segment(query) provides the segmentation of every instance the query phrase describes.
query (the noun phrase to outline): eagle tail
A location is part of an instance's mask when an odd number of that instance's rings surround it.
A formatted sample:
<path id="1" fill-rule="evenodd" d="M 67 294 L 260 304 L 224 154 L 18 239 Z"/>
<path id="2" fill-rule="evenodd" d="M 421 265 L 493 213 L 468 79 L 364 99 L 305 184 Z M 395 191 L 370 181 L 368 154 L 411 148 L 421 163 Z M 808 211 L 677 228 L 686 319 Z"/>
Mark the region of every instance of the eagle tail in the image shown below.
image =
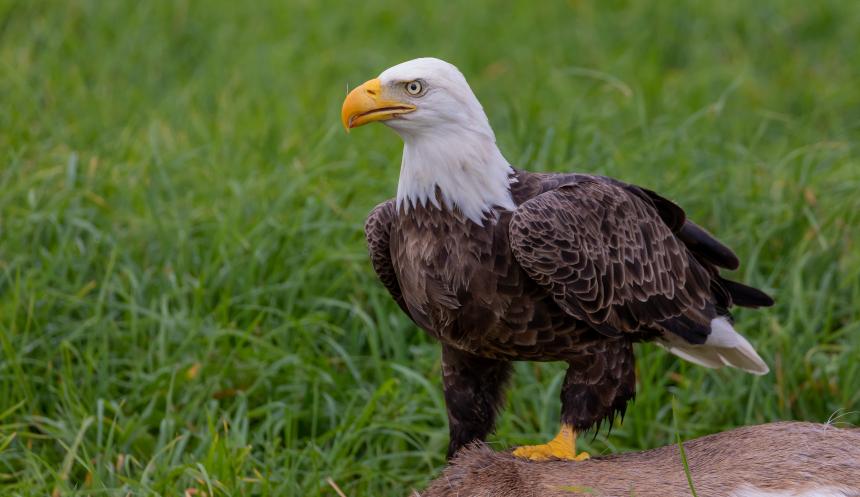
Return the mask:
<path id="1" fill-rule="evenodd" d="M 670 352 L 690 362 L 710 368 L 720 368 L 724 366 L 730 366 L 757 375 L 763 375 L 769 373 L 769 368 L 752 346 L 749 341 L 737 332 L 726 317 L 721 316 L 711 320 L 711 331 L 705 343 L 700 345 L 688 343 L 679 337 L 667 335 L 656 343 Z"/>

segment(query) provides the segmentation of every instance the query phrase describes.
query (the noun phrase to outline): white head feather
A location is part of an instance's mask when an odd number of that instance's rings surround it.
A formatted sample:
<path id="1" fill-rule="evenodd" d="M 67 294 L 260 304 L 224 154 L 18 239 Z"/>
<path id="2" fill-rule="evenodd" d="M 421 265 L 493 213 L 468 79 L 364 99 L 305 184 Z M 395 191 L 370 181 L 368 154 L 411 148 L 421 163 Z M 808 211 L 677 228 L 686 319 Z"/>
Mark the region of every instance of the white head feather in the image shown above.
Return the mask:
<path id="1" fill-rule="evenodd" d="M 436 194 L 438 187 L 445 207 L 449 209 L 457 208 L 469 219 L 479 224 L 498 207 L 511 210 L 515 208 L 510 192 L 510 175 L 513 170 L 496 145 L 495 136 L 482 107 L 460 71 L 450 63 L 434 58 L 419 58 L 394 66 L 378 76 L 382 86 L 389 94 L 401 90 L 399 98 L 416 106 L 415 111 L 384 122 L 401 136 L 404 142 L 404 148 L 397 194 L 397 207 L 407 210 L 418 205 L 426 206 L 428 202 L 441 210 Z M 404 83 L 418 80 L 424 87 L 421 94 L 412 96 L 402 90 Z"/>

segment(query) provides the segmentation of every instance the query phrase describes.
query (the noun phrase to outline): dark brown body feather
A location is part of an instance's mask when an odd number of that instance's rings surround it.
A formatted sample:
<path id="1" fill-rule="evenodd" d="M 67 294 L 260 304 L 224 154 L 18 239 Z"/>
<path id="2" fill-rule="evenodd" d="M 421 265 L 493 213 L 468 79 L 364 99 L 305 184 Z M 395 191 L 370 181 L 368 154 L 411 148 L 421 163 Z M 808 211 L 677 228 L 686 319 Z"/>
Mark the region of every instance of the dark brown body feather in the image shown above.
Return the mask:
<path id="1" fill-rule="evenodd" d="M 380 205 L 368 216 L 366 231 L 373 267 L 394 299 L 416 323 L 443 344 L 443 366 L 452 437 L 449 456 L 467 442 L 485 437 L 492 427 L 512 360 L 566 361 L 570 364 L 562 393 L 562 420 L 584 430 L 623 411 L 636 390 L 631 343 L 671 333 L 697 345 L 707 339 L 712 318 L 727 314 L 734 292 L 742 296 L 746 305 L 770 305 L 769 296 L 737 283 L 724 285 L 716 267 L 737 267 L 737 258 L 722 244 L 686 219 L 681 208 L 649 191 L 602 177 L 576 174 L 542 174 L 517 171 L 510 185 L 516 211 L 498 210 L 480 226 L 456 211 L 419 206 L 398 212 L 392 199 Z"/>

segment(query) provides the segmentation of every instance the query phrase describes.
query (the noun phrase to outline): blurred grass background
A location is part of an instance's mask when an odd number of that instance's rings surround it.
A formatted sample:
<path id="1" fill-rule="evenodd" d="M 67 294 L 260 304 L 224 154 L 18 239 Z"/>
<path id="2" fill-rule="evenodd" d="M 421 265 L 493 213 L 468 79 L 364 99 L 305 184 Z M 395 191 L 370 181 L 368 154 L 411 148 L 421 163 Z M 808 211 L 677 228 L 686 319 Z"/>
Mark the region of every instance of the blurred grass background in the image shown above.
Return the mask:
<path id="1" fill-rule="evenodd" d="M 401 495 L 426 483 L 442 466 L 447 433 L 439 376 L 439 349 L 401 314 L 371 273 L 361 230 L 365 213 L 395 192 L 401 144 L 392 132 L 376 125 L 345 135 L 337 120 L 345 90 L 404 60 L 432 54 L 460 66 L 487 110 L 503 151 L 515 166 L 535 170 L 582 171 L 611 175 L 664 193 L 735 249 L 744 262 L 736 278 L 769 290 L 779 302 L 772 310 L 738 313 L 738 324 L 773 369 L 760 379 L 734 371 L 710 371 L 683 363 L 648 344 L 638 347 L 639 393 L 622 425 L 580 441 L 593 454 L 651 447 L 674 441 L 671 398 L 678 397 L 680 435 L 687 438 L 744 424 L 786 419 L 860 423 L 860 22 L 860 3 L 841 1 L 680 2 L 592 1 L 452 4 L 369 0 L 351 5 L 309 1 L 0 1 L 0 450 L 0 492 L 4 495 L 179 495 L 188 488 L 214 496 L 334 495 L 329 477 L 349 495 Z M 493 443 L 500 448 L 544 439 L 557 423 L 562 365 L 520 363 Z"/>

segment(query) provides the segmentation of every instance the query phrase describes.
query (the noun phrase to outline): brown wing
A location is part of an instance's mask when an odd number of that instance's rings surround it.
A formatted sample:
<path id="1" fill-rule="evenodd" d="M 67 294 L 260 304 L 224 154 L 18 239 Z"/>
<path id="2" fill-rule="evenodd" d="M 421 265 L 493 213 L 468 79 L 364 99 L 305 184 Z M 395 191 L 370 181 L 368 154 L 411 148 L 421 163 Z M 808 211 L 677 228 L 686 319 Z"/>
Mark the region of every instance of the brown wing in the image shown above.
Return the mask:
<path id="1" fill-rule="evenodd" d="M 682 240 L 689 250 L 706 262 L 715 266 L 733 270 L 739 268 L 739 260 L 732 250 L 723 244 L 704 229 L 687 219 L 683 210 L 671 201 L 648 189 L 636 186 L 620 184 L 627 190 L 639 196 L 655 207 L 661 218 L 678 237 Z"/>
<path id="2" fill-rule="evenodd" d="M 514 214 L 510 226 L 511 245 L 514 255 L 529 276 L 551 291 L 556 302 L 568 313 L 608 335 L 646 330 L 671 331 L 694 343 L 703 343 L 710 332 L 710 320 L 717 315 L 711 291 L 713 273 L 696 260 L 662 217 L 653 203 L 622 185 L 597 177 L 584 177 L 578 181 L 541 194 L 522 204 Z M 685 224 L 683 210 L 673 215 L 679 228 Z"/>
<path id="3" fill-rule="evenodd" d="M 653 191 L 640 187 L 617 182 L 620 186 L 642 198 L 656 208 L 659 215 L 686 247 L 711 273 L 716 278 L 711 290 L 721 294 L 722 300 L 719 304 L 727 309 L 731 304 L 753 308 L 773 306 L 774 302 L 772 298 L 760 290 L 737 282 L 725 279 L 718 275 L 718 268 L 737 269 L 741 263 L 733 251 L 718 240 L 706 230 L 688 219 L 681 208 Z"/>
<path id="4" fill-rule="evenodd" d="M 390 236 L 391 224 L 396 212 L 395 201 L 389 200 L 376 206 L 369 215 L 365 223 L 365 233 L 372 265 L 379 279 L 403 311 L 411 317 L 402 295 L 401 289 L 391 261 L 390 248 Z"/>

